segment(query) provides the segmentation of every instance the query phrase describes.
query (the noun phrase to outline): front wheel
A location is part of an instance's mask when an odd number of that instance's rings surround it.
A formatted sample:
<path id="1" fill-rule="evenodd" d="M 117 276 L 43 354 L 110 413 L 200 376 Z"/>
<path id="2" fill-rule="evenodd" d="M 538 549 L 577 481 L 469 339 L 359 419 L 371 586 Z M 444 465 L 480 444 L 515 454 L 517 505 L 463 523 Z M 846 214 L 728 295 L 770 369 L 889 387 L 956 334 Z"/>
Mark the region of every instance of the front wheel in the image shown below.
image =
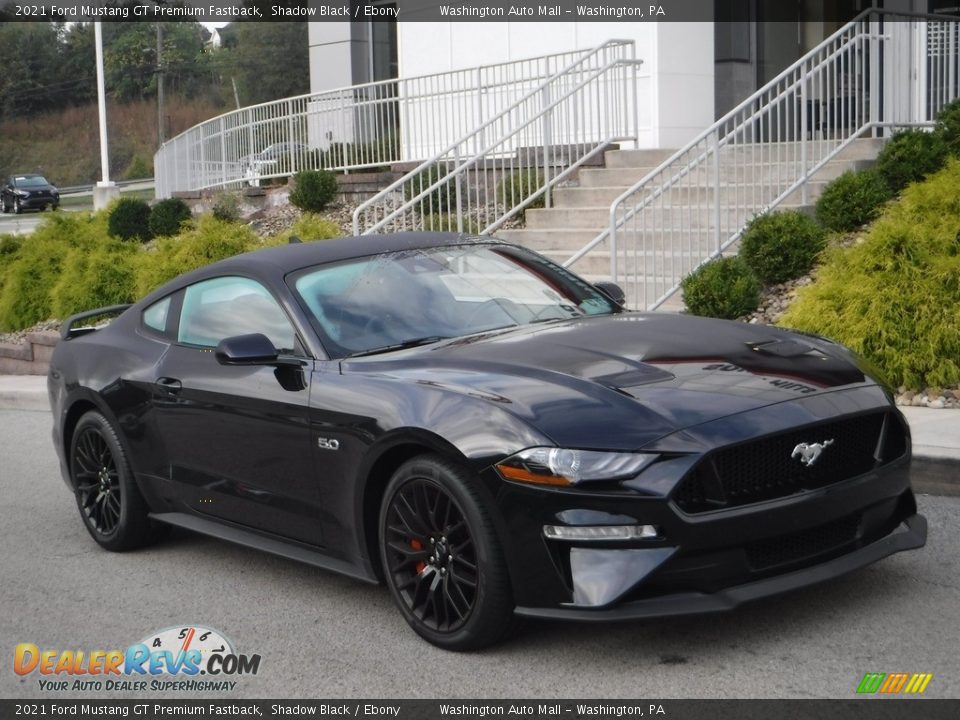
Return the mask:
<path id="1" fill-rule="evenodd" d="M 155 526 L 148 516 L 149 510 L 136 484 L 126 455 L 115 430 L 107 419 L 99 412 L 91 411 L 81 417 L 73 433 L 70 451 L 70 468 L 77 504 L 86 529 L 99 545 L 110 551 L 126 551 L 148 544 L 160 536 L 165 528 Z"/>
<path id="2" fill-rule="evenodd" d="M 513 627 L 513 602 L 506 565 L 493 525 L 477 485 L 479 479 L 461 467 L 437 456 L 426 455 L 412 459 L 400 467 L 389 482 L 380 513 L 380 550 L 386 581 L 394 600 L 407 621 L 420 636 L 436 646 L 451 650 L 475 650 L 498 642 Z"/>

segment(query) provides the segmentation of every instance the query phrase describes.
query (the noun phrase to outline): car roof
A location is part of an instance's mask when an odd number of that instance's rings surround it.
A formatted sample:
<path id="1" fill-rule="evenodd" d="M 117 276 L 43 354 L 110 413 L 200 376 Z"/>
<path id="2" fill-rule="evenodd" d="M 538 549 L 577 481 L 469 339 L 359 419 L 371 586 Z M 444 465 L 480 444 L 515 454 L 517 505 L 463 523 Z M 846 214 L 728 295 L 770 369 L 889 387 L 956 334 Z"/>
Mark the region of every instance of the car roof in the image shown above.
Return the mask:
<path id="1" fill-rule="evenodd" d="M 178 277 L 148 295 L 142 302 L 149 303 L 180 288 L 208 278 L 231 274 L 253 274 L 269 278 L 275 284 L 281 283 L 286 275 L 297 270 L 317 265 L 386 253 L 459 244 L 504 243 L 496 238 L 474 236 L 447 232 L 402 232 L 389 234 L 357 236 L 284 245 L 246 253 L 222 260 Z"/>

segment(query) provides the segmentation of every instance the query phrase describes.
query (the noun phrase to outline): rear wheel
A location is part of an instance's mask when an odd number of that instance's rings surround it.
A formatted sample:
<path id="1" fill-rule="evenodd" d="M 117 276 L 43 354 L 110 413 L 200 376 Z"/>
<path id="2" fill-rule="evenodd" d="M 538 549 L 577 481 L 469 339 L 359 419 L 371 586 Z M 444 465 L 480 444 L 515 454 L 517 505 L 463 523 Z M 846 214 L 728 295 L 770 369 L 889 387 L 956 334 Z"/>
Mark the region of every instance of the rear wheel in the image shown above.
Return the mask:
<path id="1" fill-rule="evenodd" d="M 506 565 L 489 516 L 476 485 L 477 479 L 464 469 L 437 456 L 421 456 L 407 462 L 395 473 L 387 487 L 380 515 L 381 557 L 388 587 L 402 614 L 414 630 L 433 645 L 452 650 L 472 650 L 496 643 L 513 625 L 513 605 Z"/>
<path id="2" fill-rule="evenodd" d="M 86 529 L 97 543 L 110 551 L 127 551 L 147 544 L 158 538 L 165 528 L 156 526 L 148 517 L 148 508 L 135 483 L 129 463 L 115 430 L 101 412 L 91 411 L 82 416 L 73 432 L 70 451 L 70 468 L 77 504 Z"/>

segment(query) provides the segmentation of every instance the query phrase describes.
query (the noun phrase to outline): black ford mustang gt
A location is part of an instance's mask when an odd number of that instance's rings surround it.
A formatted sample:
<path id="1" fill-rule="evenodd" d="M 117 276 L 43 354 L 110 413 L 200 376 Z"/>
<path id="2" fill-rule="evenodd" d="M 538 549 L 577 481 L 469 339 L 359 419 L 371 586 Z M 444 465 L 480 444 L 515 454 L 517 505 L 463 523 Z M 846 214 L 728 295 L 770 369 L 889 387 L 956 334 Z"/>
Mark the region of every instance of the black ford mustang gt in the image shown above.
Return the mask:
<path id="1" fill-rule="evenodd" d="M 396 234 L 292 245 L 239 256 L 182 276 L 132 306 L 102 309 L 120 316 L 100 329 L 76 326 L 88 313 L 67 321 L 48 378 L 56 449 L 86 528 L 101 546 L 117 551 L 143 546 L 172 524 L 386 585 L 409 624 L 429 642 L 451 649 L 477 648 L 502 638 L 514 615 L 585 620 L 613 620 L 726 610 L 744 602 L 831 578 L 925 542 L 926 529 L 909 484 L 910 437 L 902 416 L 852 352 L 827 340 L 764 327 L 685 316 L 628 312 L 620 306 L 615 286 L 594 286 L 534 253 L 500 241 L 441 234 Z"/>

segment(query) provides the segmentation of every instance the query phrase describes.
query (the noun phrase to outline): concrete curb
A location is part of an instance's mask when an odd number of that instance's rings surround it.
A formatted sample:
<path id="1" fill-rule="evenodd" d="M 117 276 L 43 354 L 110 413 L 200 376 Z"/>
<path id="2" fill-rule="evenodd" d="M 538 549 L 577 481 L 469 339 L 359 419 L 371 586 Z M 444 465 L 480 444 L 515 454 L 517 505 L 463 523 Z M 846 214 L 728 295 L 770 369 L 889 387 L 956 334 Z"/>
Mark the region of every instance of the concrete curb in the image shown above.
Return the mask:
<path id="1" fill-rule="evenodd" d="M 960 459 L 952 458 L 937 458 L 919 455 L 913 455 L 910 472 L 912 485 L 915 492 L 921 494 L 951 496 L 960 496 Z"/>
<path id="2" fill-rule="evenodd" d="M 50 411 L 45 376 L 24 375 L 22 376 L 0 376 L 0 410 Z"/>

